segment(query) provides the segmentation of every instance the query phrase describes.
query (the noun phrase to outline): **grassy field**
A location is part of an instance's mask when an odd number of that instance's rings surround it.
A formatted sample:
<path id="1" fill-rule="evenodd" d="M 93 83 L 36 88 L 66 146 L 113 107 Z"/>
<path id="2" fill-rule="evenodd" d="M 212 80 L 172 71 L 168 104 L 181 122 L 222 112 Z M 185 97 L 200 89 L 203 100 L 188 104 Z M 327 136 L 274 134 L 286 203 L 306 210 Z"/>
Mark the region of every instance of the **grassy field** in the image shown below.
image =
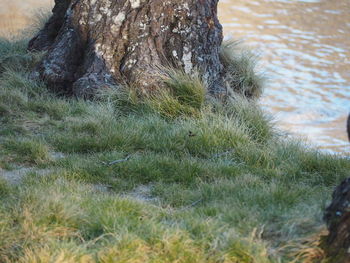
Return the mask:
<path id="1" fill-rule="evenodd" d="M 18 31 L 22 30 L 30 24 L 36 20 L 36 15 L 45 11 L 45 12 L 51 8 L 53 0 L 27 0 L 23 1 L 17 0 L 0 0 L 0 37 L 7 37 L 12 36 L 18 33 Z"/>
<path id="2" fill-rule="evenodd" d="M 334 186 L 350 175 L 350 159 L 318 152 L 274 129 L 271 119 L 247 95 L 258 97 L 261 92 L 261 78 L 254 73 L 254 65 L 247 54 L 236 49 L 236 45 L 226 46 L 223 53 L 228 70 L 241 65 L 230 80 L 235 99 L 222 103 L 206 97 L 206 87 L 198 76 L 189 77 L 180 72 L 169 70 L 164 79 L 170 90 L 142 99 L 135 90 L 128 88 L 106 91 L 92 101 L 59 97 L 49 91 L 45 84 L 29 78 L 29 73 L 43 54 L 26 53 L 27 39 L 11 41 L 2 38 L 0 45 L 0 175 L 0 262 L 226 262 L 260 263 L 271 262 L 321 262 L 323 254 L 317 246 L 320 236 L 326 233 L 321 213 L 329 200 Z"/>

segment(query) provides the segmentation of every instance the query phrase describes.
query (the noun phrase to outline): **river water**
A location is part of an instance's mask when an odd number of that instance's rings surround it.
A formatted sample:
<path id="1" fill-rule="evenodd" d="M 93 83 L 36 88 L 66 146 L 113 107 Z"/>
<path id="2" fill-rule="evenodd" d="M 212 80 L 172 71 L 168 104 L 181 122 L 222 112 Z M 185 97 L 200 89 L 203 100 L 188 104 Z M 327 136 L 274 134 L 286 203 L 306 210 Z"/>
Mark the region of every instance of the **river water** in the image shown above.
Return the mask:
<path id="1" fill-rule="evenodd" d="M 350 0 L 221 0 L 219 6 L 219 16 L 224 29 L 226 39 L 243 39 L 247 45 L 255 49 L 261 56 L 261 65 L 268 79 L 261 105 L 274 115 L 278 126 L 287 132 L 306 139 L 312 144 L 326 151 L 334 153 L 350 153 L 350 145 L 347 140 L 346 129 L 346 119 L 350 109 Z"/>
<path id="2" fill-rule="evenodd" d="M 219 6 L 219 16 L 224 28 L 225 39 L 242 39 L 250 47 L 256 50 L 261 56 L 261 66 L 269 79 L 261 102 L 262 106 L 274 116 L 278 127 L 295 136 L 304 138 L 321 149 L 334 153 L 349 153 L 350 149 L 345 130 L 346 117 L 350 109 L 350 0 L 221 0 Z M 52 0 L 0 0 L 0 25 L 4 28 L 7 24 L 1 24 L 1 20 L 15 29 L 23 26 L 28 23 L 27 19 L 30 8 L 47 7 L 52 4 Z"/>

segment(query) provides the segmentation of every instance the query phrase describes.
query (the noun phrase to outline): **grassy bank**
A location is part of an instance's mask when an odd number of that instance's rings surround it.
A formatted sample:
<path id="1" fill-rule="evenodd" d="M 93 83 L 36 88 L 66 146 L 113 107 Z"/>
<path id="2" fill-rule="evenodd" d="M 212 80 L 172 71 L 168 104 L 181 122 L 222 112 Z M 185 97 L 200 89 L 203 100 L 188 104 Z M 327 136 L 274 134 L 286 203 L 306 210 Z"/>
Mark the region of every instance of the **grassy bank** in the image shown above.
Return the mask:
<path id="1" fill-rule="evenodd" d="M 42 54 L 27 54 L 25 40 L 14 41 L 0 40 L 0 169 L 0 262 L 257 262 L 306 262 L 319 261 L 323 254 L 317 247 L 318 238 L 324 231 L 321 212 L 329 200 L 334 186 L 350 174 L 350 161 L 344 158 L 318 152 L 274 129 L 269 117 L 251 100 L 246 100 L 245 95 L 256 97 L 260 94 L 261 79 L 254 74 L 254 68 L 241 53 L 223 53 L 227 61 L 227 71 L 233 71 L 234 66 L 247 65 L 238 69 L 239 75 L 231 74 L 229 79 L 235 99 L 224 104 L 205 98 L 205 86 L 198 76 L 189 77 L 180 72 L 168 72 L 164 78 L 170 89 L 146 98 L 140 98 L 135 90 L 122 88 L 105 92 L 92 102 L 71 98 L 63 98 L 51 93 L 44 84 L 30 79 L 28 74 Z"/>

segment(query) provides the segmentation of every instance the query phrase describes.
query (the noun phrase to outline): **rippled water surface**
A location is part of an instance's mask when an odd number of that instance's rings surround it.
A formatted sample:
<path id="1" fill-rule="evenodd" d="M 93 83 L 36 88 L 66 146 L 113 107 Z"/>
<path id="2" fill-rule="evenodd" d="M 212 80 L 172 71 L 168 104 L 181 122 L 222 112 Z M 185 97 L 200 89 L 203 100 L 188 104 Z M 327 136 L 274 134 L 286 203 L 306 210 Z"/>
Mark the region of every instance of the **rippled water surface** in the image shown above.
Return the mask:
<path id="1" fill-rule="evenodd" d="M 345 129 L 346 118 L 350 108 L 350 0 L 310 0 L 306 1 L 296 0 L 221 0 L 219 7 L 219 15 L 224 28 L 226 38 L 235 38 L 244 39 L 247 44 L 260 52 L 262 59 L 262 65 L 269 79 L 261 104 L 275 115 L 280 127 L 289 132 L 307 138 L 314 144 L 328 151 L 341 153 L 350 152 L 350 145 L 347 141 Z"/>
<path id="2" fill-rule="evenodd" d="M 290 133 L 305 137 L 314 144 L 328 151 L 341 153 L 350 152 L 350 144 L 348 144 L 345 129 L 346 116 L 350 109 L 350 0 L 221 0 L 219 6 L 219 15 L 224 28 L 226 38 L 243 39 L 250 46 L 258 50 L 262 58 L 262 65 L 269 79 L 264 96 L 261 102 L 266 109 L 275 115 L 279 126 Z M 28 21 L 31 8 L 46 7 L 52 4 L 53 0 L 0 0 L 0 28 L 5 29 L 15 29 L 23 27 Z"/>

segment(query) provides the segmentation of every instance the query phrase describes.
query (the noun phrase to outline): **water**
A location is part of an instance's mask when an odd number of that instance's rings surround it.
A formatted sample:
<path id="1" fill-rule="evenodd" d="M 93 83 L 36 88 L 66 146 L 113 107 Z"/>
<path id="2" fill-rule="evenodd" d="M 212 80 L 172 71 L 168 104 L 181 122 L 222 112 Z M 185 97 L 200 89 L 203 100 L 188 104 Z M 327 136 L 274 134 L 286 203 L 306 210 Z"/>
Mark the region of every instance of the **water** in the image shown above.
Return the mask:
<path id="1" fill-rule="evenodd" d="M 224 28 L 225 38 L 236 38 L 245 40 L 246 44 L 258 50 L 262 58 L 262 65 L 269 79 L 261 105 L 275 115 L 279 127 L 288 132 L 304 138 L 320 148 L 333 153 L 350 153 L 350 145 L 347 140 L 345 121 L 350 110 L 350 0 L 255 0 L 222 0 L 219 6 L 219 16 Z"/>
<path id="2" fill-rule="evenodd" d="M 347 114 L 350 110 L 350 0 L 225 0 L 221 0 L 219 6 L 219 16 L 224 28 L 225 37 L 245 40 L 246 44 L 257 50 L 261 53 L 262 65 L 269 79 L 261 105 L 275 115 L 279 127 L 292 134 L 306 138 L 313 144 L 327 151 L 335 153 L 343 153 L 350 152 L 350 145 L 347 141 L 345 126 Z M 11 20 L 10 27 L 17 29 L 28 23 L 28 16 L 30 8 L 47 7 L 52 4 L 53 0 L 28 0 L 24 2 L 19 0 L 0 0 L 0 23 L 1 28 L 7 27 L 1 21 L 7 23 Z"/>

